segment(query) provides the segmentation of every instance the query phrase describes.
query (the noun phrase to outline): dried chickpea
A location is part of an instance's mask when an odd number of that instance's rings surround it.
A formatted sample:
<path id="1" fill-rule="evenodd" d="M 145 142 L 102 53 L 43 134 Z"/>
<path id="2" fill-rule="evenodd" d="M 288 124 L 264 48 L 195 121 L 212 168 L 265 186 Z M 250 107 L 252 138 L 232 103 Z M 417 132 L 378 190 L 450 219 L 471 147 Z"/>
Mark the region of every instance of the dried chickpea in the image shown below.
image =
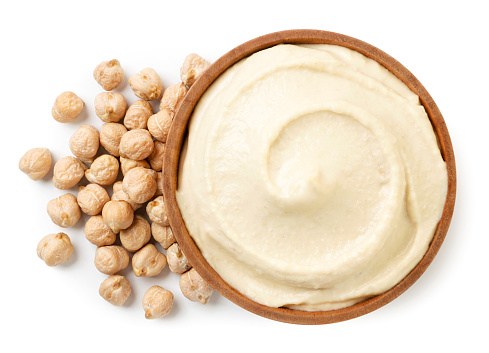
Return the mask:
<path id="1" fill-rule="evenodd" d="M 147 101 L 152 100 L 158 99 L 161 95 L 163 88 L 162 82 L 159 76 L 155 70 L 151 68 L 145 68 L 130 78 L 128 82 L 137 97 Z"/>
<path id="2" fill-rule="evenodd" d="M 194 53 L 188 55 L 185 59 L 183 64 L 180 70 L 180 76 L 182 81 L 187 87 L 191 87 L 195 82 L 199 78 L 200 78 L 210 65 L 210 63 L 198 55 Z"/>
<path id="3" fill-rule="evenodd" d="M 127 158 L 121 157 L 120 156 L 121 169 L 124 176 L 130 170 L 136 167 L 142 167 L 147 169 L 151 168 L 150 164 L 145 160 L 135 160 Z"/>
<path id="4" fill-rule="evenodd" d="M 123 247 L 115 245 L 108 246 L 98 247 L 95 253 L 95 258 L 94 263 L 97 269 L 101 272 L 108 275 L 112 275 L 124 269 L 128 266 L 129 262 L 129 254 Z"/>
<path id="5" fill-rule="evenodd" d="M 71 137 L 69 141 L 69 145 L 70 149 L 74 156 L 84 162 L 92 163 L 95 156 L 99 148 L 99 131 L 94 127 L 88 124 L 84 124 L 79 127 Z"/>
<path id="6" fill-rule="evenodd" d="M 116 240 L 116 235 L 109 226 L 104 223 L 102 215 L 97 215 L 91 217 L 86 223 L 84 229 L 85 235 L 88 241 L 97 246 L 105 246 L 114 244 Z"/>
<path id="7" fill-rule="evenodd" d="M 171 228 L 172 227 L 167 226 L 167 227 L 159 225 L 158 223 L 154 222 L 152 222 L 151 227 L 151 232 L 153 237 L 165 250 L 169 248 L 170 246 L 176 242 L 176 239 Z"/>
<path id="8" fill-rule="evenodd" d="M 188 260 L 181 250 L 180 246 L 176 242 L 167 248 L 167 260 L 169 267 L 172 272 L 177 274 L 181 274 L 185 272 L 191 268 L 191 266 L 188 261 Z"/>
<path id="9" fill-rule="evenodd" d="M 124 116 L 127 108 L 127 104 L 125 99 L 123 95 L 119 93 L 107 92 L 102 92 L 97 95 L 94 102 L 96 115 L 103 121 L 107 123 L 116 123 L 121 120 Z"/>
<path id="10" fill-rule="evenodd" d="M 106 123 L 102 125 L 100 133 L 100 144 L 112 155 L 119 158 L 119 147 L 122 136 L 128 131 L 124 125 L 117 123 Z"/>
<path id="11" fill-rule="evenodd" d="M 151 116 L 148 120 L 148 129 L 152 136 L 157 140 L 165 143 L 173 120 L 169 110 L 164 109 Z"/>
<path id="12" fill-rule="evenodd" d="M 124 124 L 128 130 L 139 129 L 147 129 L 147 122 L 149 118 L 153 113 L 153 109 L 150 103 L 144 100 L 139 100 L 130 105 L 125 115 L 124 120 Z"/>
<path id="13" fill-rule="evenodd" d="M 213 292 L 213 288 L 202 278 L 194 268 L 193 268 L 181 275 L 179 283 L 181 290 L 185 297 L 192 301 L 201 303 L 206 304 L 210 298 Z"/>
<path id="14" fill-rule="evenodd" d="M 48 214 L 53 222 L 57 225 L 61 227 L 66 228 L 73 226 L 77 223 L 81 216 L 81 212 L 75 196 L 69 193 L 63 195 L 49 201 L 47 205 L 47 210 Z"/>
<path id="15" fill-rule="evenodd" d="M 146 209 L 148 216 L 152 222 L 157 223 L 162 226 L 169 226 L 169 220 L 168 222 L 167 212 L 164 201 L 163 196 L 158 196 L 152 201 L 148 203 Z"/>
<path id="16" fill-rule="evenodd" d="M 137 167 L 132 169 L 127 172 L 123 179 L 123 189 L 128 195 L 130 199 L 137 203 L 141 204 L 146 202 L 152 198 L 156 191 L 156 181 L 152 174 L 148 171 L 150 170 L 141 167 Z"/>
<path id="17" fill-rule="evenodd" d="M 95 215 L 99 214 L 102 210 L 104 205 L 111 200 L 106 190 L 102 187 L 96 184 L 89 184 L 85 187 L 81 186 L 80 185 L 79 190 L 77 197 L 77 201 L 80 208 L 85 214 L 90 215 Z"/>
<path id="18" fill-rule="evenodd" d="M 99 292 L 100 296 L 110 303 L 116 306 L 122 306 L 126 302 L 132 291 L 130 283 L 125 276 L 119 275 L 111 275 L 106 279 L 102 282 L 99 288 Z"/>
<path id="19" fill-rule="evenodd" d="M 102 212 L 102 216 L 104 221 L 111 229 L 115 233 L 119 233 L 119 230 L 128 228 L 132 224 L 134 217 L 134 212 L 132 207 L 128 202 L 124 201 L 111 200 L 104 205 Z"/>
<path id="20" fill-rule="evenodd" d="M 79 115 L 84 107 L 84 103 L 82 99 L 78 97 L 75 93 L 68 91 L 60 94 L 56 99 L 54 105 L 52 109 L 52 115 L 55 120 L 62 123 L 66 123 L 74 121 Z"/>
<path id="21" fill-rule="evenodd" d="M 147 130 L 143 129 L 135 129 L 127 132 L 123 135 L 120 143 L 119 150 L 120 156 L 131 159 L 136 160 L 142 160 L 148 157 L 153 151 L 154 147 L 154 143 L 151 134 Z"/>
<path id="22" fill-rule="evenodd" d="M 102 86 L 105 91 L 110 91 L 119 86 L 123 79 L 123 74 L 124 72 L 118 60 L 114 59 L 109 61 L 105 61 L 98 64 L 94 70 L 93 75 L 96 81 Z"/>
<path id="23" fill-rule="evenodd" d="M 169 111 L 171 116 L 174 117 L 176 112 L 183 101 L 185 96 L 189 89 L 183 83 L 179 83 L 170 86 L 164 91 L 159 105 L 160 111 L 165 109 Z"/>
<path id="24" fill-rule="evenodd" d="M 173 294 L 169 291 L 159 286 L 151 286 L 146 292 L 143 298 L 142 304 L 145 312 L 145 319 L 155 319 L 160 318 L 169 314 L 172 308 L 173 304 L 174 298 Z"/>
<path id="25" fill-rule="evenodd" d="M 72 156 L 68 156 L 62 158 L 56 162 L 54 166 L 53 177 L 53 183 L 56 188 L 63 190 L 69 189 L 75 186 L 83 177 L 87 168 L 85 164 L 78 159 Z"/>
<path id="26" fill-rule="evenodd" d="M 122 246 L 127 250 L 133 252 L 137 251 L 141 248 L 150 240 L 151 236 L 151 231 L 149 223 L 145 218 L 139 215 L 135 215 L 133 223 L 127 228 L 121 230 L 119 235 Z"/>
<path id="27" fill-rule="evenodd" d="M 51 167 L 52 160 L 50 151 L 46 148 L 34 148 L 27 151 L 19 161 L 19 168 L 22 172 L 26 174 L 33 180 L 38 180 L 44 177 L 49 171 Z"/>
<path id="28" fill-rule="evenodd" d="M 117 178 L 119 170 L 119 161 L 113 156 L 108 154 L 104 154 L 96 158 L 92 164 L 90 168 L 85 171 L 85 176 L 90 182 L 95 183 L 101 185 L 110 185 L 115 182 Z"/>
<path id="29" fill-rule="evenodd" d="M 161 171 L 163 167 L 163 160 L 165 149 L 165 143 L 158 141 L 154 141 L 154 148 L 152 153 L 147 158 L 150 164 L 152 169 L 156 171 Z"/>
<path id="30" fill-rule="evenodd" d="M 39 257 L 49 266 L 56 266 L 61 264 L 67 261 L 70 257 L 73 252 L 73 246 L 71 242 L 69 237 L 64 233 L 61 232 L 56 234 L 50 234 L 44 237 L 38 244 L 37 249 L 37 253 Z"/>
<path id="31" fill-rule="evenodd" d="M 150 277 L 158 275 L 166 265 L 166 256 L 158 251 L 156 247 L 152 244 L 147 244 L 142 248 L 135 253 L 132 259 L 132 264 L 133 270 L 136 276 L 141 277 Z"/>

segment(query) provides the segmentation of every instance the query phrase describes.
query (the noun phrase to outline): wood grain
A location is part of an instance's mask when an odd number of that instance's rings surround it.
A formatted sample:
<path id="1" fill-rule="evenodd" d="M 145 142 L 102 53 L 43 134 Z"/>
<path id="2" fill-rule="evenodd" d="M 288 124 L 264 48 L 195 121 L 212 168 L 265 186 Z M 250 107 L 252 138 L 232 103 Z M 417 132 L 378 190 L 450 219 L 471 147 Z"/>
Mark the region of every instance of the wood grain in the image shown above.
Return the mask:
<path id="1" fill-rule="evenodd" d="M 218 59 L 192 87 L 187 94 L 176 115 L 167 141 L 164 162 L 164 181 L 163 190 L 170 224 L 179 244 L 193 266 L 212 287 L 234 303 L 251 312 L 269 319 L 296 324 L 327 324 L 352 319 L 371 312 L 389 303 L 409 288 L 424 272 L 433 260 L 445 239 L 453 213 L 456 193 L 456 168 L 453 149 L 445 122 L 433 99 L 419 81 L 403 66 L 392 57 L 375 47 L 357 39 L 337 33 L 317 30 L 289 30 L 268 34 L 249 41 L 233 49 Z M 439 141 L 442 155 L 447 164 L 448 176 L 448 193 L 443 213 L 428 251 L 417 265 L 404 279 L 389 291 L 349 307 L 340 310 L 311 312 L 280 308 L 268 307 L 257 303 L 246 297 L 226 283 L 206 261 L 189 234 L 177 204 L 175 193 L 177 186 L 180 151 L 187 134 L 187 126 L 192 112 L 196 104 L 209 85 L 222 73 L 233 64 L 255 52 L 281 43 L 333 44 L 353 49 L 378 62 L 389 70 L 402 81 L 415 93 L 420 97 L 421 104 L 425 107 Z"/>

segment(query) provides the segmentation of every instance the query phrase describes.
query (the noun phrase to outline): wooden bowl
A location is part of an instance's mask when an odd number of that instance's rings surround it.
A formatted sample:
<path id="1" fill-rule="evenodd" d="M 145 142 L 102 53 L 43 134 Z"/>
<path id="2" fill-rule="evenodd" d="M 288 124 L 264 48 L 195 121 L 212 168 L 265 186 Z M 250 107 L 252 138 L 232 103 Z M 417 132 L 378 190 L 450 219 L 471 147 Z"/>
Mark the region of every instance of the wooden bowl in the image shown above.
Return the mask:
<path id="1" fill-rule="evenodd" d="M 407 69 L 394 59 L 375 47 L 357 39 L 337 33 L 315 30 L 289 30 L 268 34 L 251 40 L 233 49 L 217 60 L 189 90 L 175 117 L 166 145 L 166 151 L 164 159 L 164 181 L 163 190 L 170 223 L 177 240 L 192 265 L 212 287 L 234 303 L 255 314 L 278 321 L 297 324 L 322 324 L 338 322 L 361 316 L 379 308 L 393 300 L 405 291 L 422 275 L 434 258 L 440 248 L 448 230 L 454 207 L 456 191 L 456 170 L 453 150 L 449 134 L 444 120 L 434 101 L 424 87 Z M 333 44 L 353 49 L 378 62 L 389 70 L 417 94 L 429 117 L 439 141 L 442 156 L 447 163 L 448 179 L 448 192 L 442 216 L 428 250 L 422 259 L 410 273 L 394 287 L 386 292 L 349 307 L 337 310 L 309 312 L 283 308 L 274 308 L 259 304 L 248 298 L 226 283 L 205 259 L 189 234 L 178 206 L 176 198 L 180 151 L 187 134 L 187 126 L 193 110 L 200 97 L 219 75 L 238 61 L 258 51 L 282 43 Z"/>

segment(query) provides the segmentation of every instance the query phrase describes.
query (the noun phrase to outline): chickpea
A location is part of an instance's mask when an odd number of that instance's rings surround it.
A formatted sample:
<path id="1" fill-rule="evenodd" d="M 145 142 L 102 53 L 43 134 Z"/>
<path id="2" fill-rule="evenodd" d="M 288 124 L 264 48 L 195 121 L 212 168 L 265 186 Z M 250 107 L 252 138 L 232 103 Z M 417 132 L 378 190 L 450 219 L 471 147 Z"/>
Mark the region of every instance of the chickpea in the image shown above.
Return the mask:
<path id="1" fill-rule="evenodd" d="M 151 168 L 150 164 L 145 160 L 135 160 L 122 157 L 120 157 L 121 169 L 124 176 L 130 170 L 136 167 L 142 167 L 147 169 Z"/>
<path id="2" fill-rule="evenodd" d="M 22 172 L 26 174 L 33 180 L 38 180 L 44 177 L 49 171 L 51 167 L 52 161 L 50 150 L 46 148 L 34 148 L 27 151 L 19 161 L 19 168 Z"/>
<path id="3" fill-rule="evenodd" d="M 146 209 L 148 216 L 152 222 L 157 223 L 162 226 L 169 226 L 169 220 L 168 222 L 167 212 L 164 201 L 163 196 L 158 196 L 152 201 L 148 203 Z"/>
<path id="4" fill-rule="evenodd" d="M 154 222 L 152 222 L 151 226 L 151 230 L 153 238 L 166 250 L 167 249 L 173 244 L 176 242 L 176 239 L 171 228 L 172 227 L 167 226 L 167 227 L 159 225 L 158 223 Z"/>
<path id="5" fill-rule="evenodd" d="M 119 93 L 107 92 L 102 92 L 97 95 L 94 102 L 96 115 L 103 121 L 107 123 L 116 123 L 121 120 L 124 116 L 127 108 L 127 104 L 125 99 L 123 95 Z"/>
<path id="6" fill-rule="evenodd" d="M 127 250 L 133 252 L 137 251 L 141 248 L 150 240 L 151 236 L 151 231 L 149 223 L 145 218 L 139 215 L 135 215 L 133 223 L 127 228 L 120 231 L 119 237 L 123 247 Z"/>
<path id="7" fill-rule="evenodd" d="M 78 97 L 75 93 L 67 91 L 60 94 L 56 99 L 54 105 L 52 109 L 52 115 L 55 120 L 61 123 L 66 123 L 74 121 L 79 115 L 84 107 L 84 103 L 82 99 Z"/>
<path id="8" fill-rule="evenodd" d="M 66 228 L 73 226 L 77 223 L 81 216 L 81 212 L 75 196 L 69 193 L 63 195 L 49 201 L 47 205 L 47 210 L 48 214 L 53 222 L 57 225 L 61 227 Z"/>
<path id="9" fill-rule="evenodd" d="M 213 292 L 213 288 L 202 278 L 194 268 L 193 268 L 181 275 L 179 283 L 181 290 L 185 297 L 192 301 L 201 303 L 206 304 L 210 298 Z"/>
<path id="10" fill-rule="evenodd" d="M 144 100 L 138 100 L 129 107 L 125 115 L 124 120 L 124 124 L 128 130 L 141 129 L 147 129 L 147 121 L 153 113 L 153 109 L 150 103 Z"/>
<path id="11" fill-rule="evenodd" d="M 105 246 L 114 244 L 116 240 L 116 235 L 109 226 L 104 223 L 102 215 L 97 215 L 91 217 L 86 223 L 84 229 L 85 235 L 88 241 L 97 246 Z"/>
<path id="12" fill-rule="evenodd" d="M 132 169 L 127 172 L 123 179 L 123 189 L 128 195 L 130 199 L 137 203 L 141 204 L 146 202 L 151 199 L 156 191 L 156 181 L 152 174 L 151 174 L 148 169 L 137 167 Z"/>
<path id="13" fill-rule="evenodd" d="M 145 319 L 155 319 L 160 318 L 169 314 L 172 308 L 173 304 L 174 298 L 173 294 L 169 291 L 159 286 L 156 285 L 149 288 L 144 295 L 142 303 L 145 314 Z"/>
<path id="14" fill-rule="evenodd" d="M 154 148 L 152 153 L 148 156 L 148 160 L 150 164 L 152 169 L 156 171 L 161 171 L 163 167 L 163 160 L 165 149 L 165 143 L 163 143 L 159 141 L 154 141 Z"/>
<path id="15" fill-rule="evenodd" d="M 166 256 L 158 251 L 156 247 L 152 244 L 147 244 L 142 248 L 135 253 L 132 259 L 132 264 L 133 270 L 136 276 L 141 277 L 150 277 L 158 275 L 166 265 Z"/>
<path id="16" fill-rule="evenodd" d="M 189 263 L 188 260 L 182 251 L 177 242 L 168 247 L 167 252 L 167 259 L 170 270 L 174 273 L 178 274 L 182 274 L 188 270 L 192 267 Z"/>
<path id="17" fill-rule="evenodd" d="M 100 133 L 100 144 L 112 155 L 119 158 L 119 147 L 122 136 L 128 131 L 124 125 L 117 123 L 106 123 L 102 125 Z"/>
<path id="18" fill-rule="evenodd" d="M 56 234 L 50 234 L 44 237 L 38 244 L 37 249 L 37 253 L 40 258 L 49 266 L 56 266 L 62 264 L 68 260 L 73 252 L 73 246 L 71 242 L 69 237 L 64 233 L 61 232 Z"/>
<path id="19" fill-rule="evenodd" d="M 84 162 L 92 163 L 94 158 L 98 151 L 99 147 L 99 131 L 95 127 L 85 124 L 80 126 L 77 130 L 71 137 L 69 141 L 69 145 L 70 149 L 74 156 Z"/>
<path id="20" fill-rule="evenodd" d="M 131 159 L 136 160 L 142 160 L 148 157 L 153 151 L 154 147 L 154 143 L 151 134 L 147 130 L 141 129 L 135 129 L 129 131 L 123 135 L 120 143 L 119 150 L 120 156 Z"/>
<path id="21" fill-rule="evenodd" d="M 102 216 L 105 223 L 110 227 L 113 232 L 117 234 L 121 229 L 125 229 L 129 227 L 132 223 L 134 218 L 134 212 L 130 204 L 125 201 L 121 201 L 111 200 L 104 205 L 102 212 Z"/>
<path id="22" fill-rule="evenodd" d="M 204 73 L 210 65 L 210 63 L 198 55 L 194 53 L 188 55 L 185 59 L 183 64 L 180 70 L 180 76 L 182 81 L 187 87 L 191 87 Z"/>
<path id="23" fill-rule="evenodd" d="M 95 215 L 99 214 L 102 210 L 104 205 L 111 200 L 106 190 L 102 187 L 96 184 L 88 184 L 86 187 L 80 186 L 79 191 L 77 196 L 77 200 L 78 204 L 83 212 L 88 215 Z"/>
<path id="24" fill-rule="evenodd" d="M 92 164 L 90 168 L 85 171 L 85 176 L 90 182 L 95 183 L 101 185 L 110 185 L 115 182 L 117 178 L 119 170 L 119 161 L 113 156 L 108 154 L 104 154 L 96 158 Z"/>
<path id="25" fill-rule="evenodd" d="M 127 278 L 121 275 L 111 275 L 106 279 L 102 282 L 99 288 L 99 292 L 100 296 L 110 303 L 116 306 L 122 306 L 126 302 L 132 291 L 130 283 Z"/>
<path id="26" fill-rule="evenodd" d="M 123 79 L 123 74 L 124 72 L 118 60 L 114 59 L 109 61 L 105 61 L 98 64 L 94 70 L 93 75 L 96 81 L 102 86 L 105 91 L 110 91 L 119 86 Z"/>
<path id="27" fill-rule="evenodd" d="M 79 181 L 83 178 L 85 170 L 87 169 L 86 165 L 78 159 L 71 156 L 67 156 L 57 161 L 54 166 L 53 177 L 53 183 L 56 188 L 63 190 L 69 189 L 77 185 Z"/>
<path id="28" fill-rule="evenodd" d="M 115 245 L 108 246 L 98 247 L 95 253 L 95 258 L 94 263 L 97 269 L 101 272 L 108 275 L 112 275 L 124 269 L 128 266 L 129 262 L 129 254 L 123 247 Z"/>
<path id="29" fill-rule="evenodd" d="M 188 91 L 188 89 L 183 82 L 169 86 L 164 92 L 160 102 L 160 107 L 159 105 L 160 110 L 165 110 L 165 109 L 169 111 L 171 116 L 174 117 L 186 94 Z"/>
<path id="30" fill-rule="evenodd" d="M 137 97 L 147 101 L 158 99 L 161 95 L 163 88 L 162 82 L 159 76 L 154 69 L 150 68 L 145 68 L 130 78 L 128 82 Z"/>
<path id="31" fill-rule="evenodd" d="M 157 184 L 157 189 L 154 195 L 154 197 L 162 196 L 163 194 L 163 173 L 161 172 L 157 172 L 156 182 Z"/>
<path id="32" fill-rule="evenodd" d="M 152 136 L 157 140 L 165 143 L 173 120 L 170 113 L 166 108 L 153 115 L 148 119 L 148 129 Z"/>
<path id="33" fill-rule="evenodd" d="M 113 193 L 117 193 L 118 191 L 123 190 L 122 185 L 122 181 L 118 181 L 116 182 L 112 185 Z"/>

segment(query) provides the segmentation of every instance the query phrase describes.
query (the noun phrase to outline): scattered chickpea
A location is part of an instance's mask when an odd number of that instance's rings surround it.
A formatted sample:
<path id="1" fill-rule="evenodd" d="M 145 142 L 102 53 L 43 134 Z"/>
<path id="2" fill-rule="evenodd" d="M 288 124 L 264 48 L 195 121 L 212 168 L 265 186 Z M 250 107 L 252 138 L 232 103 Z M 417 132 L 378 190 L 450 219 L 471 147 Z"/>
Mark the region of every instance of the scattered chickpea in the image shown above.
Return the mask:
<path id="1" fill-rule="evenodd" d="M 147 169 L 151 168 L 150 164 L 145 160 L 135 160 L 127 158 L 121 157 L 120 156 L 121 169 L 124 176 L 130 170 L 136 167 L 142 167 Z"/>
<path id="2" fill-rule="evenodd" d="M 119 158 L 119 147 L 122 136 L 128 131 L 124 125 L 117 123 L 106 123 L 102 125 L 100 133 L 100 144 L 112 155 Z"/>
<path id="3" fill-rule="evenodd" d="M 38 244 L 37 249 L 37 253 L 40 258 L 49 266 L 56 266 L 62 264 L 68 260 L 73 252 L 73 246 L 71 242 L 69 237 L 64 233 L 61 232 L 56 234 L 50 234 L 44 237 Z"/>
<path id="4" fill-rule="evenodd" d="M 152 222 L 151 227 L 151 232 L 153 237 L 165 250 L 169 248 L 170 246 L 176 242 L 176 239 L 171 228 L 172 227 L 167 226 L 167 227 L 159 225 L 158 223 L 154 222 Z"/>
<path id="5" fill-rule="evenodd" d="M 174 298 L 173 294 L 169 291 L 159 286 L 151 286 L 146 292 L 143 298 L 142 304 L 145 312 L 145 319 L 155 319 L 160 318 L 169 314 L 172 308 L 173 304 Z"/>
<path id="6" fill-rule="evenodd" d="M 155 70 L 151 68 L 145 68 L 130 78 L 128 82 L 137 97 L 147 101 L 158 99 L 161 95 L 163 88 L 162 82 L 159 76 Z"/>
<path id="7" fill-rule="evenodd" d="M 66 228 L 73 226 L 77 223 L 81 216 L 81 212 L 75 196 L 69 193 L 63 195 L 49 201 L 47 205 L 47 210 L 48 214 L 53 222 L 57 225 L 61 227 Z"/>
<path id="8" fill-rule="evenodd" d="M 152 136 L 157 140 L 165 143 L 173 120 L 169 110 L 164 109 L 151 116 L 148 120 L 148 129 Z"/>
<path id="9" fill-rule="evenodd" d="M 92 163 L 95 156 L 99 148 L 99 131 L 94 127 L 88 124 L 84 124 L 79 127 L 71 137 L 69 141 L 69 145 L 70 149 L 74 156 L 84 162 Z"/>
<path id="10" fill-rule="evenodd" d="M 156 191 L 156 186 L 157 188 L 155 177 L 151 174 L 149 169 L 146 169 L 141 167 L 137 167 L 132 169 L 127 172 L 123 179 L 123 190 L 128 194 L 129 198 L 135 202 L 142 204 L 148 201 L 152 198 Z"/>
<path id="11" fill-rule="evenodd" d="M 125 99 L 123 95 L 119 93 L 107 92 L 102 92 L 97 95 L 94 102 L 96 115 L 103 121 L 107 123 L 116 123 L 121 120 L 124 116 L 127 108 L 127 104 Z"/>
<path id="12" fill-rule="evenodd" d="M 121 275 L 111 275 L 106 279 L 102 282 L 99 288 L 99 292 L 100 296 L 110 303 L 116 306 L 122 306 L 126 302 L 132 291 L 130 283 L 127 278 Z"/>
<path id="13" fill-rule="evenodd" d="M 152 201 L 148 203 L 146 209 L 148 216 L 152 222 L 157 223 L 162 226 L 169 226 L 169 221 L 167 216 L 167 212 L 164 201 L 163 196 L 158 196 Z"/>
<path id="14" fill-rule="evenodd" d="M 104 205 L 102 212 L 102 216 L 105 223 L 110 227 L 113 232 L 117 234 L 121 229 L 125 229 L 129 227 L 132 223 L 134 218 L 134 212 L 132 207 L 128 202 L 124 201 L 111 200 Z"/>
<path id="15" fill-rule="evenodd" d="M 122 245 L 125 249 L 129 251 L 134 252 L 138 250 L 144 246 L 151 238 L 151 231 L 149 222 L 143 217 L 139 215 L 135 215 L 134 219 L 132 223 L 129 227 L 125 229 L 121 229 L 119 236 Z"/>
<path id="16" fill-rule="evenodd" d="M 101 185 L 110 185 L 115 182 L 117 178 L 119 170 L 119 161 L 113 156 L 108 154 L 104 154 L 96 158 L 92 164 L 90 168 L 85 171 L 85 176 L 90 182 L 95 183 Z"/>
<path id="17" fill-rule="evenodd" d="M 129 254 L 123 247 L 115 245 L 108 246 L 98 247 L 95 253 L 95 258 L 94 263 L 97 269 L 101 272 L 108 275 L 112 275 L 124 269 L 128 266 L 129 262 Z"/>
<path id="18" fill-rule="evenodd" d="M 168 247 L 167 252 L 167 259 L 170 270 L 174 273 L 178 274 L 182 274 L 188 270 L 192 267 L 189 263 L 188 260 L 181 250 L 181 249 L 177 242 Z"/>
<path id="19" fill-rule="evenodd" d="M 132 259 L 132 265 L 134 273 L 138 277 L 150 277 L 158 275 L 166 265 L 166 256 L 158 251 L 156 247 L 152 244 L 147 244 L 142 248 L 135 253 Z"/>
<path id="20" fill-rule="evenodd" d="M 198 55 L 194 53 L 188 55 L 185 59 L 183 64 L 180 70 L 180 76 L 182 81 L 187 87 L 191 87 L 203 74 L 207 70 L 210 65 L 210 63 Z"/>
<path id="21" fill-rule="evenodd" d="M 146 158 L 153 152 L 154 148 L 154 144 L 153 139 L 151 135 L 148 130 L 142 129 L 136 129 L 126 132 L 122 137 L 120 143 L 119 150 L 120 156 L 131 159 L 136 160 L 142 160 Z"/>
<path id="22" fill-rule="evenodd" d="M 147 158 L 150 164 L 152 169 L 156 171 L 161 171 L 163 167 L 163 160 L 165 149 L 165 143 L 163 143 L 159 141 L 154 141 L 154 148 L 152 153 Z"/>
<path id="23" fill-rule="evenodd" d="M 102 211 L 103 207 L 110 199 L 109 195 L 105 189 L 99 185 L 95 184 L 88 184 L 86 187 L 82 186 L 79 187 L 79 191 L 77 197 L 77 201 L 80 208 L 85 214 L 90 215 L 97 215 Z"/>
<path id="24" fill-rule="evenodd" d="M 192 301 L 201 303 L 206 304 L 210 298 L 213 292 L 213 288 L 202 278 L 194 268 L 193 268 L 181 275 L 179 283 L 181 290 L 185 297 Z"/>
<path id="25" fill-rule="evenodd" d="M 84 229 L 85 235 L 88 241 L 97 246 L 105 246 L 114 244 L 116 240 L 116 233 L 113 232 L 109 226 L 105 224 L 101 215 L 97 215 L 91 217 L 86 223 Z"/>
<path id="26" fill-rule="evenodd" d="M 125 115 L 124 120 L 124 124 L 128 130 L 141 129 L 147 129 L 147 122 L 149 118 L 153 113 L 153 109 L 150 103 L 144 100 L 139 100 L 130 105 Z"/>
<path id="27" fill-rule="evenodd" d="M 54 166 L 53 177 L 53 183 L 56 188 L 63 190 L 69 189 L 77 185 L 79 181 L 83 178 L 85 170 L 87 169 L 86 165 L 78 159 L 72 156 L 68 156 L 62 158 L 56 162 Z"/>
<path id="28" fill-rule="evenodd" d="M 160 111 L 165 109 L 169 111 L 171 116 L 174 117 L 176 112 L 181 104 L 188 90 L 184 83 L 180 83 L 169 86 L 164 92 L 159 105 Z"/>
<path id="29" fill-rule="evenodd" d="M 102 86 L 105 91 L 110 91 L 119 86 L 123 79 L 123 74 L 124 72 L 118 60 L 114 59 L 109 61 L 105 61 L 98 64 L 94 70 L 93 75 L 96 81 Z"/>
<path id="30" fill-rule="evenodd" d="M 27 151 L 19 161 L 19 168 L 22 172 L 26 174 L 33 180 L 38 180 L 44 177 L 49 171 L 51 167 L 52 161 L 50 150 L 46 148 L 34 148 Z"/>
<path id="31" fill-rule="evenodd" d="M 75 93 L 67 91 L 60 94 L 56 99 L 54 105 L 52 109 L 52 115 L 55 120 L 61 123 L 66 123 L 74 121 L 79 115 L 84 107 L 84 103 L 82 99 L 78 97 Z"/>

